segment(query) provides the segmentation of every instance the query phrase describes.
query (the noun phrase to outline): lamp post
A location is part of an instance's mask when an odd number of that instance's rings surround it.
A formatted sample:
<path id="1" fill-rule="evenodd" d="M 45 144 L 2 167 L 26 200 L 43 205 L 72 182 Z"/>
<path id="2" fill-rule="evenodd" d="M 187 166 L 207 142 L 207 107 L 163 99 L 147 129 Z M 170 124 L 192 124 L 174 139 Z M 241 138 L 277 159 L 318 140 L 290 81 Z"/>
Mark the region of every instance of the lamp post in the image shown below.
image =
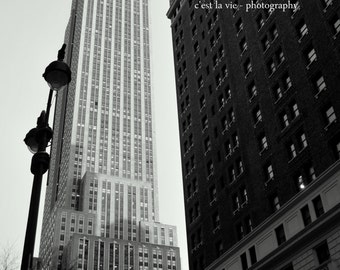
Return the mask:
<path id="1" fill-rule="evenodd" d="M 21 266 L 21 270 L 32 270 L 32 265 L 34 248 L 39 207 L 42 179 L 44 173 L 48 170 L 50 158 L 46 150 L 48 144 L 52 138 L 53 132 L 48 123 L 49 116 L 53 91 L 57 91 L 66 85 L 71 81 L 71 71 L 67 64 L 63 61 L 65 54 L 66 43 L 62 47 L 58 52 L 58 60 L 53 62 L 48 65 L 43 76 L 50 87 L 46 111 L 42 111 L 37 121 L 37 126 L 29 131 L 25 137 L 24 141 L 32 153 L 34 153 L 31 163 L 31 173 L 34 175 L 29 212 L 27 223 L 24 246 Z"/>

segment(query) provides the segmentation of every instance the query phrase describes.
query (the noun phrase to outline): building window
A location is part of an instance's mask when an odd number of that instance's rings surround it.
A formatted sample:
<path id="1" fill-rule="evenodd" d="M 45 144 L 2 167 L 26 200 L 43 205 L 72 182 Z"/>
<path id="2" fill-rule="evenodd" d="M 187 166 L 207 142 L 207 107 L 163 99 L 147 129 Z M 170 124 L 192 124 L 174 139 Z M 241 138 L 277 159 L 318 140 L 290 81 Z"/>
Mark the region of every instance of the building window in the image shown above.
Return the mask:
<path id="1" fill-rule="evenodd" d="M 295 183 L 298 189 L 298 191 L 304 190 L 306 187 L 306 185 L 303 179 L 302 175 L 297 175 L 295 178 Z"/>
<path id="2" fill-rule="evenodd" d="M 293 118 L 295 118 L 299 116 L 300 114 L 298 107 L 296 102 L 295 101 L 290 104 L 291 111 Z"/>
<path id="3" fill-rule="evenodd" d="M 250 260 L 252 265 L 256 263 L 257 262 L 257 258 L 256 253 L 255 246 L 253 246 L 249 248 L 249 250 Z"/>
<path id="4" fill-rule="evenodd" d="M 311 45 L 304 53 L 305 55 L 306 61 L 308 66 L 313 62 L 317 60 L 317 58 L 315 50 Z"/>
<path id="5" fill-rule="evenodd" d="M 205 131 L 208 127 L 208 117 L 206 115 L 202 118 L 201 122 L 202 126 L 202 131 Z"/>
<path id="6" fill-rule="evenodd" d="M 207 164 L 207 171 L 208 177 L 212 176 L 214 172 L 214 167 L 212 161 L 209 161 Z"/>
<path id="7" fill-rule="evenodd" d="M 230 154 L 231 156 L 232 150 L 232 149 L 230 141 L 228 141 L 230 140 L 226 141 L 224 145 L 225 149 L 226 156 L 227 158 Z"/>
<path id="8" fill-rule="evenodd" d="M 286 91 L 292 87 L 292 84 L 290 76 L 287 74 L 285 74 L 282 79 L 282 82 L 284 90 Z"/>
<path id="9" fill-rule="evenodd" d="M 313 83 L 313 84 L 317 94 L 324 90 L 326 90 L 326 86 L 324 78 L 321 74 L 319 74 L 314 78 Z"/>
<path id="10" fill-rule="evenodd" d="M 266 180 L 268 181 L 273 179 L 274 178 L 274 174 L 272 165 L 270 164 L 268 165 L 267 165 L 265 170 L 266 174 Z"/>
<path id="11" fill-rule="evenodd" d="M 279 85 L 280 84 L 278 84 L 274 86 L 272 90 L 275 101 L 279 100 L 282 96 L 283 96 L 282 91 Z"/>
<path id="12" fill-rule="evenodd" d="M 276 236 L 278 245 L 280 245 L 286 241 L 286 239 L 283 225 L 282 224 L 276 228 L 275 231 Z"/>
<path id="13" fill-rule="evenodd" d="M 210 198 L 210 202 L 212 202 L 216 200 L 217 195 L 217 191 L 215 185 L 214 185 L 210 187 L 209 192 Z"/>
<path id="14" fill-rule="evenodd" d="M 268 144 L 267 139 L 265 135 L 263 135 L 259 137 L 258 140 L 260 151 L 261 152 L 267 149 L 268 148 Z"/>
<path id="15" fill-rule="evenodd" d="M 252 221 L 250 217 L 248 217 L 246 218 L 245 219 L 246 233 L 250 233 L 253 229 Z"/>
<path id="16" fill-rule="evenodd" d="M 252 73 L 252 65 L 250 59 L 247 59 L 245 63 L 244 64 L 244 71 L 246 77 L 251 71 Z"/>
<path id="17" fill-rule="evenodd" d="M 305 35 L 309 34 L 308 33 L 308 29 L 306 24 L 304 20 L 303 20 L 298 24 L 297 29 L 297 33 L 300 41 Z"/>
<path id="18" fill-rule="evenodd" d="M 276 26 L 277 25 L 273 25 L 270 29 L 269 31 L 272 41 L 274 41 L 278 36 L 278 32 Z"/>
<path id="19" fill-rule="evenodd" d="M 275 55 L 276 53 L 276 57 L 278 65 L 280 65 L 285 59 L 283 51 L 281 47 L 276 51 Z"/>
<path id="20" fill-rule="evenodd" d="M 280 209 L 280 204 L 279 199 L 277 195 L 274 195 L 271 200 L 271 204 L 274 211 L 276 211 Z"/>
<path id="21" fill-rule="evenodd" d="M 207 137 L 204 141 L 204 148 L 205 152 L 207 152 L 211 150 L 211 142 L 209 137 Z"/>
<path id="22" fill-rule="evenodd" d="M 230 183 L 231 183 L 236 180 L 236 175 L 235 170 L 233 166 L 232 165 L 229 169 L 229 175 Z"/>
<path id="23" fill-rule="evenodd" d="M 296 157 L 297 156 L 296 149 L 294 143 L 290 142 L 292 143 L 290 143 L 287 145 L 289 157 L 290 160 Z"/>
<path id="24" fill-rule="evenodd" d="M 331 105 L 330 107 L 326 108 L 325 113 L 325 117 L 327 124 L 328 125 L 329 125 L 334 122 L 336 121 L 336 117 L 334 109 Z"/>
<path id="25" fill-rule="evenodd" d="M 282 113 L 281 113 L 279 117 L 280 119 L 282 129 L 283 129 L 289 126 L 289 122 L 287 114 L 284 112 Z"/>
<path id="26" fill-rule="evenodd" d="M 240 240 L 245 236 L 243 227 L 241 223 L 240 223 L 236 225 L 236 229 L 238 240 Z"/>
<path id="27" fill-rule="evenodd" d="M 300 151 L 307 147 L 308 145 L 305 133 L 304 133 L 300 131 L 297 136 L 298 138 L 299 149 Z"/>
<path id="28" fill-rule="evenodd" d="M 259 107 L 256 107 L 253 111 L 253 117 L 255 125 L 259 124 L 257 123 L 261 121 L 262 121 L 262 115 Z"/>
<path id="29" fill-rule="evenodd" d="M 324 212 L 324 210 L 321 198 L 322 197 L 318 196 L 316 198 L 312 200 L 315 212 L 317 218 L 321 216 Z"/>
<path id="30" fill-rule="evenodd" d="M 220 218 L 218 213 L 215 213 L 213 216 L 213 226 L 214 230 L 218 229 L 220 225 Z"/>
<path id="31" fill-rule="evenodd" d="M 323 242 L 314 248 L 316 254 L 318 259 L 319 264 L 322 264 L 330 259 L 330 254 L 327 242 L 325 239 Z"/>
<path id="32" fill-rule="evenodd" d="M 206 100 L 204 94 L 200 97 L 199 103 L 200 101 L 200 110 L 204 109 L 202 108 L 205 107 L 206 103 Z"/>
<path id="33" fill-rule="evenodd" d="M 300 210 L 301 212 L 302 217 L 304 225 L 305 226 L 306 226 L 310 224 L 312 222 L 310 213 L 308 205 L 306 205 Z"/>
<path id="34" fill-rule="evenodd" d="M 234 215 L 236 211 L 240 209 L 240 201 L 238 195 L 239 194 L 234 194 L 232 198 L 233 198 L 233 207 Z"/>
<path id="35" fill-rule="evenodd" d="M 235 26 L 236 28 L 237 33 L 239 33 L 243 28 L 243 23 L 241 17 L 237 22 Z"/>
<path id="36" fill-rule="evenodd" d="M 254 98 L 257 94 L 257 90 L 256 86 L 254 82 L 252 82 L 248 87 L 248 93 L 250 100 Z"/>
<path id="37" fill-rule="evenodd" d="M 273 59 L 271 59 L 267 62 L 267 66 L 268 74 L 271 75 L 276 71 L 276 67 Z"/>
<path id="38" fill-rule="evenodd" d="M 247 257 L 245 252 L 241 254 L 240 258 L 241 260 L 242 270 L 247 270 L 248 268 Z"/>
<path id="39" fill-rule="evenodd" d="M 338 16 L 336 14 L 331 20 L 330 22 L 331 28 L 333 34 L 336 35 L 340 32 L 340 20 Z"/>
<path id="40" fill-rule="evenodd" d="M 248 48 L 247 43 L 245 38 L 244 38 L 240 41 L 239 45 L 241 52 L 242 55 L 247 49 Z"/>
<path id="41" fill-rule="evenodd" d="M 270 43 L 268 38 L 266 34 L 262 39 L 261 42 L 262 48 L 264 52 L 270 47 Z"/>
<path id="42" fill-rule="evenodd" d="M 261 14 L 257 17 L 256 22 L 258 30 L 260 30 L 264 24 L 264 20 L 262 14 Z"/>

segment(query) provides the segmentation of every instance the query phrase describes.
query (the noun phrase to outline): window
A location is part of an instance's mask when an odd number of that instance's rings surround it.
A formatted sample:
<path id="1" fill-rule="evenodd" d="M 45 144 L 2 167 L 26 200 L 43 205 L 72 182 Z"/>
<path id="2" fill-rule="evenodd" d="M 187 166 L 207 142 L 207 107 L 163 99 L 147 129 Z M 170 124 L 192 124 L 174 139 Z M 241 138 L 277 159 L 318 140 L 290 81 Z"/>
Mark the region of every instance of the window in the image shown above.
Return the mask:
<path id="1" fill-rule="evenodd" d="M 257 18 L 256 21 L 257 26 L 258 30 L 260 30 L 264 24 L 265 23 L 263 17 L 261 13 Z"/>
<path id="2" fill-rule="evenodd" d="M 290 142 L 287 146 L 288 149 L 289 159 L 292 159 L 296 157 L 297 156 L 296 149 L 294 143 Z"/>
<path id="3" fill-rule="evenodd" d="M 328 6 L 332 4 L 333 0 L 320 0 L 321 4 L 323 8 L 327 8 Z"/>
<path id="4" fill-rule="evenodd" d="M 248 233 L 252 231 L 253 229 L 252 221 L 250 217 L 246 217 L 245 219 L 246 233 Z"/>
<path id="5" fill-rule="evenodd" d="M 300 113 L 297 105 L 295 101 L 290 104 L 291 113 L 293 117 L 294 118 L 298 117 Z"/>
<path id="6" fill-rule="evenodd" d="M 312 200 L 315 212 L 317 218 L 321 216 L 324 212 L 324 210 L 321 198 L 322 197 L 318 196 L 316 198 Z"/>
<path id="7" fill-rule="evenodd" d="M 196 61 L 196 71 L 201 68 L 201 61 L 199 57 Z"/>
<path id="8" fill-rule="evenodd" d="M 237 22 L 235 26 L 237 31 L 238 34 L 243 28 L 243 23 L 241 19 L 241 17 Z"/>
<path id="9" fill-rule="evenodd" d="M 329 125 L 334 122 L 336 121 L 336 116 L 334 110 L 335 109 L 331 106 L 329 107 L 327 107 L 325 111 L 325 116 L 327 124 L 328 125 Z"/>
<path id="10" fill-rule="evenodd" d="M 250 59 L 247 59 L 245 63 L 244 64 L 244 72 L 246 76 L 252 71 L 252 65 L 250 61 Z"/>
<path id="11" fill-rule="evenodd" d="M 281 113 L 279 117 L 280 119 L 282 129 L 286 128 L 289 124 L 289 122 L 287 114 L 284 112 L 282 113 Z"/>
<path id="12" fill-rule="evenodd" d="M 306 25 L 304 20 L 302 20 L 297 26 L 297 33 L 300 40 L 306 35 L 308 34 L 308 30 L 307 25 Z"/>
<path id="13" fill-rule="evenodd" d="M 298 143 L 299 145 L 299 149 L 300 151 L 307 147 L 308 145 L 305 133 L 302 131 L 300 131 L 297 135 Z"/>
<path id="14" fill-rule="evenodd" d="M 267 62 L 267 66 L 268 74 L 271 75 L 276 71 L 276 67 L 273 59 L 271 59 Z"/>
<path id="15" fill-rule="evenodd" d="M 216 253 L 217 257 L 221 256 L 223 252 L 223 245 L 222 241 L 218 241 L 215 246 L 216 250 Z"/>
<path id="16" fill-rule="evenodd" d="M 207 164 L 207 173 L 209 178 L 211 175 L 213 175 L 214 171 L 214 167 L 212 161 L 209 161 Z"/>
<path id="17" fill-rule="evenodd" d="M 242 174 L 244 170 L 244 168 L 243 163 L 241 159 L 240 158 L 237 162 L 237 171 L 238 175 Z"/>
<path id="18" fill-rule="evenodd" d="M 233 145 L 234 149 L 238 147 L 239 145 L 239 141 L 238 136 L 235 132 L 235 135 L 234 133 L 232 137 Z"/>
<path id="19" fill-rule="evenodd" d="M 301 215 L 303 220 L 304 226 L 306 226 L 310 224 L 312 222 L 310 213 L 308 205 L 306 205 L 299 211 L 301 211 Z"/>
<path id="20" fill-rule="evenodd" d="M 255 246 L 253 246 L 249 248 L 249 252 L 251 264 L 255 264 L 257 262 L 257 258 L 256 253 Z"/>
<path id="21" fill-rule="evenodd" d="M 266 180 L 268 181 L 273 179 L 274 177 L 273 168 L 271 164 L 270 164 L 266 166 L 266 171 L 265 169 L 266 175 Z"/>
<path id="22" fill-rule="evenodd" d="M 221 124 L 223 132 L 224 131 L 228 129 L 228 121 L 226 116 L 225 116 L 221 119 Z"/>
<path id="23" fill-rule="evenodd" d="M 321 264 L 329 260 L 330 259 L 330 255 L 328 245 L 326 240 L 323 241 L 323 242 L 316 247 L 314 249 L 316 253 L 318 260 L 319 264 Z"/>
<path id="24" fill-rule="evenodd" d="M 340 20 L 338 16 L 336 14 L 331 20 L 330 22 L 331 28 L 333 34 L 336 35 L 340 32 Z"/>
<path id="25" fill-rule="evenodd" d="M 258 138 L 259 147 L 261 152 L 268 148 L 268 144 L 267 139 L 265 135 L 263 135 Z"/>
<path id="26" fill-rule="evenodd" d="M 276 57 L 278 65 L 280 65 L 285 59 L 282 48 L 280 48 L 276 51 L 275 55 L 276 53 Z"/>
<path id="27" fill-rule="evenodd" d="M 220 218 L 218 213 L 215 213 L 213 216 L 213 226 L 214 230 L 219 228 L 220 224 Z"/>
<path id="28" fill-rule="evenodd" d="M 314 87 L 315 88 L 317 93 L 319 93 L 324 90 L 326 90 L 326 85 L 324 79 L 324 77 L 320 74 L 318 74 L 314 79 L 313 81 Z"/>
<path id="29" fill-rule="evenodd" d="M 230 183 L 231 183 L 236 180 L 236 175 L 234 167 L 230 167 L 229 170 L 229 175 Z"/>
<path id="30" fill-rule="evenodd" d="M 273 210 L 276 211 L 280 209 L 280 204 L 279 199 L 277 195 L 274 195 L 272 198 L 271 202 Z"/>
<path id="31" fill-rule="evenodd" d="M 285 74 L 282 79 L 282 81 L 283 87 L 285 91 L 292 87 L 292 84 L 290 76 L 287 74 Z"/>
<path id="32" fill-rule="evenodd" d="M 226 156 L 227 158 L 230 154 L 231 156 L 232 150 L 232 149 L 230 141 L 228 141 L 230 140 L 226 141 L 224 145 L 225 147 Z"/>
<path id="33" fill-rule="evenodd" d="M 217 191 L 215 185 L 214 185 L 210 187 L 209 192 L 210 198 L 210 202 L 212 202 L 216 200 L 217 195 Z"/>
<path id="34" fill-rule="evenodd" d="M 234 194 L 233 197 L 233 210 L 235 215 L 235 211 L 237 211 L 240 207 L 240 201 L 238 195 L 239 194 Z"/>
<path id="35" fill-rule="evenodd" d="M 294 178 L 296 179 L 294 180 L 297 187 L 298 191 L 304 190 L 306 187 L 306 185 L 303 179 L 302 175 L 298 175 Z"/>
<path id="36" fill-rule="evenodd" d="M 311 45 L 304 53 L 306 55 L 304 55 L 308 66 L 313 62 L 317 60 L 317 58 L 315 50 Z"/>
<path id="37" fill-rule="evenodd" d="M 270 47 L 270 43 L 268 38 L 266 34 L 263 39 L 262 37 L 261 43 L 263 51 L 265 51 Z"/>
<path id="38" fill-rule="evenodd" d="M 241 190 L 242 195 L 243 197 L 242 196 L 243 203 L 247 203 L 248 201 L 248 195 L 247 190 L 244 186 Z"/>
<path id="39" fill-rule="evenodd" d="M 338 141 L 333 145 L 333 149 L 335 156 L 335 158 L 338 159 L 340 158 L 340 142 Z"/>
<path id="40" fill-rule="evenodd" d="M 236 229 L 238 240 L 240 240 L 245 236 L 243 227 L 241 223 L 240 223 L 236 225 Z"/>
<path id="41" fill-rule="evenodd" d="M 253 111 L 253 119 L 256 126 L 258 122 L 262 121 L 262 115 L 259 107 L 256 107 Z"/>
<path id="42" fill-rule="evenodd" d="M 269 30 L 270 35 L 273 42 L 278 36 L 278 32 L 276 26 L 277 25 L 273 25 Z"/>
<path id="43" fill-rule="evenodd" d="M 241 254 L 240 258 L 241 260 L 242 270 L 247 270 L 248 268 L 247 257 L 245 252 Z"/>
<path id="44" fill-rule="evenodd" d="M 220 94 L 218 98 L 218 104 L 220 108 L 220 109 L 224 106 L 225 102 L 223 94 Z"/>
<path id="45" fill-rule="evenodd" d="M 275 231 L 276 236 L 278 245 L 280 245 L 286 241 L 286 239 L 283 225 L 282 224 L 276 228 Z"/>
<path id="46" fill-rule="evenodd" d="M 204 148 L 205 152 L 207 152 L 211 150 L 211 142 L 209 137 L 207 137 L 204 141 Z"/>
<path id="47" fill-rule="evenodd" d="M 283 96 L 282 91 L 279 85 L 280 84 L 278 84 L 274 86 L 272 90 L 275 101 L 279 100 L 282 96 Z"/>
<path id="48" fill-rule="evenodd" d="M 245 38 L 242 38 L 242 39 L 239 44 L 239 46 L 242 54 L 243 53 L 247 50 L 247 47 L 248 49 L 247 43 Z"/>
<path id="49" fill-rule="evenodd" d="M 202 118 L 201 122 L 202 126 L 202 131 L 205 131 L 208 127 L 208 119 L 206 115 Z"/>
<path id="50" fill-rule="evenodd" d="M 235 114 L 233 110 L 233 108 L 232 108 L 228 111 L 228 115 L 230 123 L 235 122 Z"/>
<path id="51" fill-rule="evenodd" d="M 256 86 L 254 82 L 252 82 L 248 87 L 248 94 L 250 99 L 251 99 L 257 95 L 257 90 Z"/>
<path id="52" fill-rule="evenodd" d="M 200 97 L 200 110 L 204 109 L 202 108 L 205 107 L 206 103 L 206 100 L 204 94 Z"/>

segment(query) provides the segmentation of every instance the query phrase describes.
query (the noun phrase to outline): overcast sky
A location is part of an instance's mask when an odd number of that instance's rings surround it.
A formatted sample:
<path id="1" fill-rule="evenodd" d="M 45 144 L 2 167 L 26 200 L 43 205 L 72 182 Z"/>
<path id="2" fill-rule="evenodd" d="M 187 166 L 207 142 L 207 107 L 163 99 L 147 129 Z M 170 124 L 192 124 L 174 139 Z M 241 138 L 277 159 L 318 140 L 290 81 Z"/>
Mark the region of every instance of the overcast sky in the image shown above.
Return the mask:
<path id="1" fill-rule="evenodd" d="M 15 244 L 20 263 L 26 226 L 33 177 L 29 170 L 32 155 L 23 143 L 23 139 L 28 131 L 36 125 L 36 119 L 46 106 L 49 89 L 42 77 L 45 67 L 52 61 L 56 59 L 56 55 L 63 42 L 65 29 L 67 24 L 70 12 L 71 0 L 36 0 L 32 1 L 22 0 L 12 0 L 0 2 L 0 32 L 1 36 L 0 51 L 1 62 L 0 71 L 0 124 L 1 128 L 0 135 L 1 150 L 0 159 L 0 169 L 1 173 L 0 184 L 0 246 Z M 157 156 L 159 189 L 160 217 L 161 222 L 177 226 L 179 245 L 181 249 L 182 269 L 188 270 L 184 209 L 180 164 L 179 141 L 177 117 L 170 23 L 166 16 L 169 0 L 150 0 L 151 5 L 153 74 L 153 82 L 156 128 Z M 39 218 L 41 221 L 46 181 L 46 175 L 43 184 Z M 37 239 L 35 253 L 38 254 L 39 241 Z M 36 235 L 40 235 L 41 229 L 39 225 Z M 52 118 L 49 123 L 52 127 Z"/>

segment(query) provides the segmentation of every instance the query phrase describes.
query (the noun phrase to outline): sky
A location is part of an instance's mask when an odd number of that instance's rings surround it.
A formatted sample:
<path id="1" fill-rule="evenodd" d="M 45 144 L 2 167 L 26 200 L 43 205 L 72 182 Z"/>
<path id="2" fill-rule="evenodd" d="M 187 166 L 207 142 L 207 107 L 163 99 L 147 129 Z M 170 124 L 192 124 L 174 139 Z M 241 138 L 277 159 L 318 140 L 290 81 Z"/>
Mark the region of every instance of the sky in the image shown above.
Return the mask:
<path id="1" fill-rule="evenodd" d="M 30 199 L 33 176 L 30 172 L 31 154 L 26 147 L 23 140 L 27 132 L 36 125 L 36 120 L 40 113 L 46 106 L 49 89 L 42 76 L 46 66 L 56 59 L 57 53 L 63 43 L 65 30 L 70 13 L 71 0 L 36 0 L 32 1 L 18 0 L 0 2 L 0 57 L 2 65 L 0 67 L 0 145 L 1 149 L 0 160 L 0 247 L 13 246 L 19 263 L 21 259 Z M 188 269 L 183 195 L 182 184 L 175 84 L 170 25 L 170 21 L 166 17 L 169 1 L 165 0 L 150 0 L 151 10 L 152 74 L 154 98 L 157 157 L 157 167 L 159 191 L 160 222 L 177 226 L 179 246 L 181 250 L 182 270 Z M 43 180 L 35 254 L 38 255 L 39 240 L 46 182 L 46 174 Z M 52 126 L 52 118 L 49 125 Z"/>

